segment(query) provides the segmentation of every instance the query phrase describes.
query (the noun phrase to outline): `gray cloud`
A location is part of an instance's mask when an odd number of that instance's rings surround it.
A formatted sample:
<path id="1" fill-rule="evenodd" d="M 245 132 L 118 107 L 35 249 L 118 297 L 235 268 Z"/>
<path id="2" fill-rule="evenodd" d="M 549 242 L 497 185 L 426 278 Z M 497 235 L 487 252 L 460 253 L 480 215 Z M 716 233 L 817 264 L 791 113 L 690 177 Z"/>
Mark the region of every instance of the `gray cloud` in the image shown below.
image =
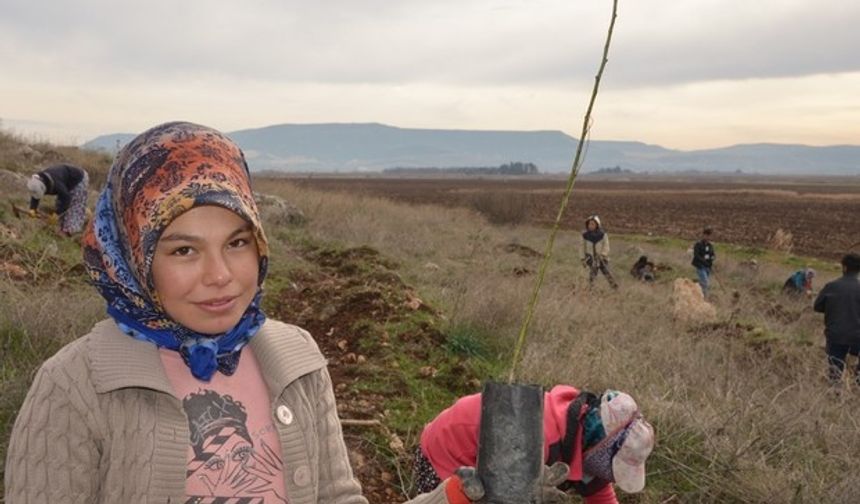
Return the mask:
<path id="1" fill-rule="evenodd" d="M 183 77 L 201 79 L 218 74 L 263 81 L 358 83 L 432 83 L 493 85 L 543 83 L 563 85 L 592 78 L 599 59 L 611 2 L 531 1 L 353 1 L 149 2 L 132 4 L 95 0 L 49 3 L 44 0 L 5 0 L 0 7 L 0 56 L 8 69 L 13 63 L 38 76 L 65 75 L 79 79 L 156 80 Z M 836 0 L 824 3 L 811 1 L 638 1 L 623 2 L 611 57 L 609 86 L 628 87 L 709 80 L 793 76 L 860 70 L 860 60 L 855 53 L 860 44 L 860 3 Z"/>
<path id="2" fill-rule="evenodd" d="M 738 3 L 735 9 L 722 9 L 717 2 L 699 12 L 699 17 L 693 17 L 695 6 L 685 3 L 687 17 L 673 22 L 670 16 L 663 17 L 667 22 L 656 22 L 650 33 L 641 32 L 626 36 L 621 30 L 613 71 L 620 79 L 635 82 L 667 83 L 692 81 L 801 76 L 824 73 L 860 71 L 860 59 L 856 55 L 856 49 L 860 43 L 860 32 L 856 28 L 860 19 L 860 3 L 837 1 L 827 3 L 787 1 L 782 6 L 765 2 Z"/>

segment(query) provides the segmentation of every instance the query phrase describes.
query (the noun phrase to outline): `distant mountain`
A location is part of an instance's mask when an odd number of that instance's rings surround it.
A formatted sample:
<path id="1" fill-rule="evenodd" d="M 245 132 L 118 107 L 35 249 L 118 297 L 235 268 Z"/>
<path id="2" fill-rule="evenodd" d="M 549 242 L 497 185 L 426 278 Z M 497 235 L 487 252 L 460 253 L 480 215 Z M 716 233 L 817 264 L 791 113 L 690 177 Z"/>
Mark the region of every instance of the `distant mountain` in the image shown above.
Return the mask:
<path id="1" fill-rule="evenodd" d="M 535 163 L 543 174 L 569 171 L 577 145 L 576 139 L 558 131 L 501 131 L 410 129 L 371 123 L 366 124 L 287 124 L 235 131 L 228 134 L 242 147 L 253 171 L 270 170 L 292 172 L 330 172 L 381 171 L 389 168 L 495 166 L 514 161 Z M 585 151 L 584 172 L 616 167 L 641 172 L 709 171 L 792 175 L 809 174 L 860 175 L 860 146 L 835 146 L 819 147 L 783 144 L 753 144 L 694 151 L 679 151 L 639 142 L 592 140 Z M 98 137 L 82 147 L 112 152 L 133 138 L 134 134 L 112 134 Z"/>

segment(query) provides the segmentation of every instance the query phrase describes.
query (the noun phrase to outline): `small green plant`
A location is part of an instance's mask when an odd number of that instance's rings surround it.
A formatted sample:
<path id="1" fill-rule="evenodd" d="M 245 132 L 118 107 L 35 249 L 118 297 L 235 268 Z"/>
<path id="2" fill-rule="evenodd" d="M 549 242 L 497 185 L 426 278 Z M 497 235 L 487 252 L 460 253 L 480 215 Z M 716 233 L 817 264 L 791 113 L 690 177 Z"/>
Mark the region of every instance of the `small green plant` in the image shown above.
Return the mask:
<path id="1" fill-rule="evenodd" d="M 487 335 L 481 330 L 472 325 L 462 324 L 454 326 L 447 331 L 446 336 L 445 348 L 455 355 L 467 357 L 487 357 L 489 353 L 486 343 L 487 339 Z"/>

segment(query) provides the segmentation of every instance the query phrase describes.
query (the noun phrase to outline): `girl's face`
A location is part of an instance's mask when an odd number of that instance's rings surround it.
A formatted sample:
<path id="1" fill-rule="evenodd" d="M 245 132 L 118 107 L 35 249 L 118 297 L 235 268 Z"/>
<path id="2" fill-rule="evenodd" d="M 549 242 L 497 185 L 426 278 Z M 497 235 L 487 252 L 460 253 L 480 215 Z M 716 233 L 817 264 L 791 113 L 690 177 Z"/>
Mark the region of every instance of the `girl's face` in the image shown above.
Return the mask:
<path id="1" fill-rule="evenodd" d="M 156 247 L 152 265 L 152 277 L 159 301 L 167 314 L 177 322 L 198 333 L 214 335 L 228 331 L 237 324 L 256 294 L 259 268 L 259 256 L 252 226 L 237 214 L 218 206 L 200 206 L 192 209 L 177 217 L 163 232 Z"/>
<path id="2" fill-rule="evenodd" d="M 586 223 L 588 231 L 593 231 L 597 229 L 597 225 L 595 221 L 594 220 L 590 220 Z"/>

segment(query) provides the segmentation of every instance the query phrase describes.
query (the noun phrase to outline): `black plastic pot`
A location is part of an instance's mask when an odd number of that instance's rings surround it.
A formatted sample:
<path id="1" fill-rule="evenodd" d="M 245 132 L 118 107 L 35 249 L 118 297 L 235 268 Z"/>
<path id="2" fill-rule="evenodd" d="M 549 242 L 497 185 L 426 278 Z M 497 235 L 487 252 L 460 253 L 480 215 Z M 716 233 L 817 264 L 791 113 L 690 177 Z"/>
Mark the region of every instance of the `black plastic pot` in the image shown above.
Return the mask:
<path id="1" fill-rule="evenodd" d="M 537 502 L 537 487 L 543 463 L 544 434 L 543 429 L 543 404 L 544 394 L 541 386 L 487 382 L 484 387 L 482 397 L 481 421 L 477 467 L 477 473 L 485 488 L 485 498 L 480 502 L 490 504 L 529 504 Z"/>

